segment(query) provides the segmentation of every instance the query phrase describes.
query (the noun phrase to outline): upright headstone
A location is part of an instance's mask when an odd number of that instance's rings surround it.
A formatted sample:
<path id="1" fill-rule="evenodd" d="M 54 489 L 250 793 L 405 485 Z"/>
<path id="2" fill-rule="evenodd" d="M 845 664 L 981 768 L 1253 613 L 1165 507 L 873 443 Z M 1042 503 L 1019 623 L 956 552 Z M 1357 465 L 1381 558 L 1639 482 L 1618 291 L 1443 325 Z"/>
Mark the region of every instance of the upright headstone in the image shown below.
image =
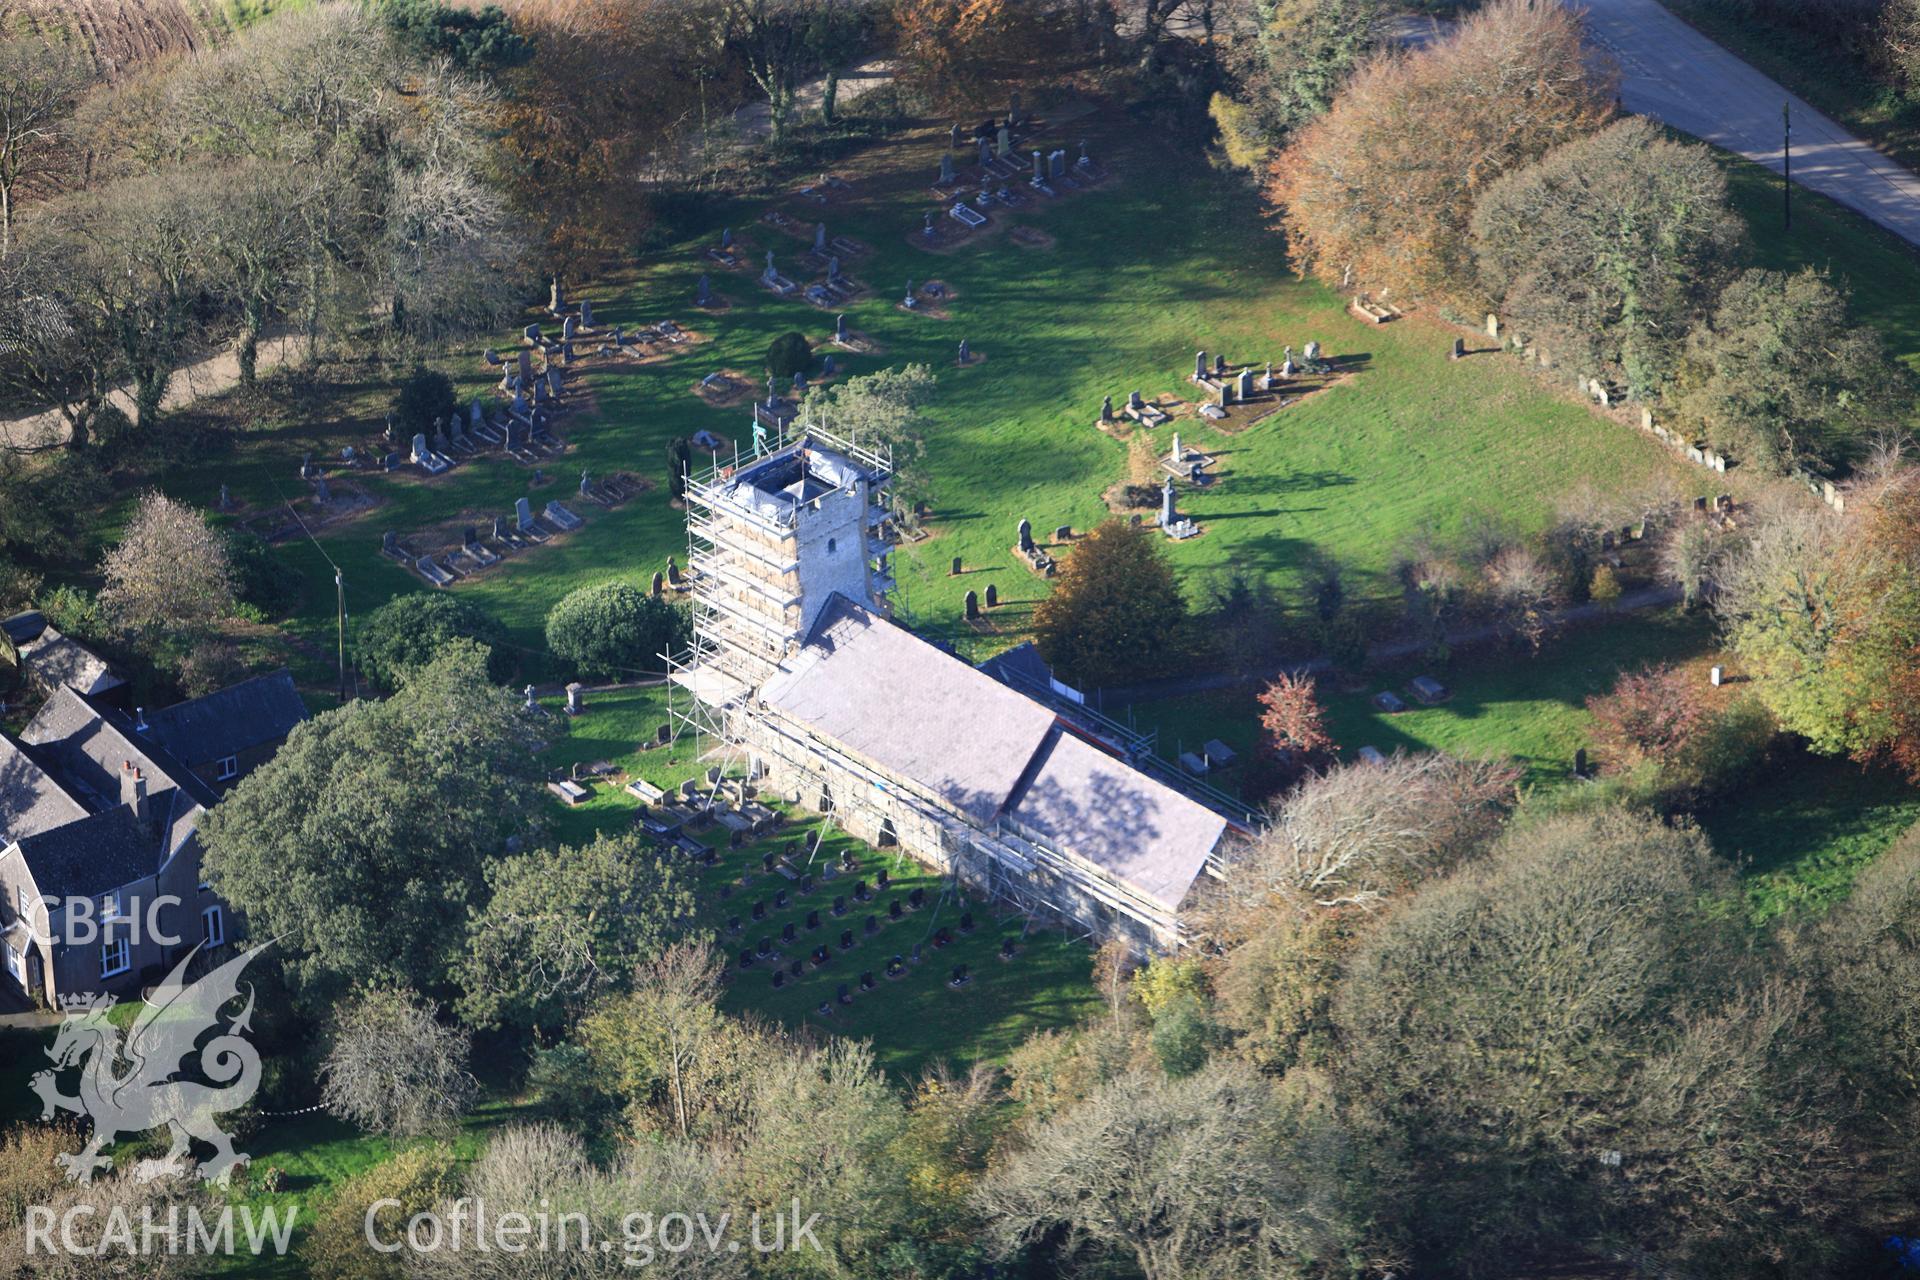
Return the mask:
<path id="1" fill-rule="evenodd" d="M 570 682 L 565 686 L 566 700 L 566 710 L 569 715 L 578 715 L 584 710 L 583 693 L 583 685 L 577 682 Z"/>
<path id="2" fill-rule="evenodd" d="M 923 214 L 923 237 L 930 240 L 936 236 L 932 212 Z"/>
<path id="3" fill-rule="evenodd" d="M 996 584 L 989 583 L 985 590 L 985 606 L 991 608 L 998 606 L 998 593 Z"/>
<path id="4" fill-rule="evenodd" d="M 523 387 L 532 381 L 532 370 L 530 352 L 525 348 L 521 348 L 517 354 L 517 363 L 518 385 Z"/>
<path id="5" fill-rule="evenodd" d="M 566 305 L 562 285 L 557 275 L 551 278 L 549 311 L 557 315 L 565 309 Z"/>
<path id="6" fill-rule="evenodd" d="M 828 233 L 826 225 L 824 222 L 817 224 L 813 245 L 814 254 L 825 255 L 828 243 Z"/>
<path id="7" fill-rule="evenodd" d="M 979 141 L 979 163 L 983 169 L 990 165 L 992 157 L 992 144 L 987 138 L 983 137 Z"/>
<path id="8" fill-rule="evenodd" d="M 1107 395 L 1103 399 L 1100 417 L 1101 422 L 1113 422 L 1113 403 L 1111 395 Z"/>
<path id="9" fill-rule="evenodd" d="M 846 315 L 842 313 L 836 316 L 835 331 L 835 342 L 846 343 L 848 334 Z"/>
<path id="10" fill-rule="evenodd" d="M 1456 361 L 1462 359 L 1465 354 L 1464 339 L 1456 335 L 1452 340 L 1448 356 L 1449 360 Z"/>
<path id="11" fill-rule="evenodd" d="M 1043 160 L 1042 153 L 1037 149 L 1032 152 L 1033 168 L 1031 181 L 1035 184 L 1043 183 Z"/>
<path id="12" fill-rule="evenodd" d="M 950 129 L 949 150 L 957 150 L 961 144 L 962 130 L 958 122 L 954 122 Z"/>
<path id="13" fill-rule="evenodd" d="M 943 153 L 940 164 L 939 186 L 950 187 L 956 182 L 956 177 L 951 153 Z"/>
<path id="14" fill-rule="evenodd" d="M 1020 91 L 1016 89 L 1011 91 L 1009 102 L 1010 108 L 1008 120 L 1010 124 L 1018 124 L 1022 117 L 1022 103 Z"/>
<path id="15" fill-rule="evenodd" d="M 965 618 L 970 621 L 978 618 L 980 614 L 980 605 L 978 593 L 970 588 L 964 595 L 964 608 Z"/>
<path id="16" fill-rule="evenodd" d="M 958 363 L 964 365 L 970 362 L 971 356 L 968 339 L 962 338 L 959 344 L 958 351 Z"/>
<path id="17" fill-rule="evenodd" d="M 997 155 L 1004 160 L 1009 158 L 1011 153 L 1011 137 L 1009 129 L 1003 124 L 999 129 L 997 135 Z"/>
<path id="18" fill-rule="evenodd" d="M 591 330 L 594 324 L 590 299 L 582 298 L 580 305 L 580 327 Z"/>
<path id="19" fill-rule="evenodd" d="M 711 303 L 712 299 L 711 281 L 709 275 L 703 273 L 699 279 L 696 292 L 695 305 L 701 307 L 706 307 Z"/>
<path id="20" fill-rule="evenodd" d="M 534 523 L 534 519 L 529 498 L 521 497 L 515 500 L 515 516 L 517 528 L 523 532 L 531 529 Z"/>
<path id="21" fill-rule="evenodd" d="M 224 512 L 231 510 L 233 505 L 228 485 L 222 484 L 219 488 L 217 503 L 217 510 Z"/>
<path id="22" fill-rule="evenodd" d="M 730 228 L 723 228 L 721 235 L 720 242 L 721 250 L 726 251 L 731 250 L 733 243 L 733 236 Z"/>
<path id="23" fill-rule="evenodd" d="M 1238 396 L 1243 401 L 1249 400 L 1252 396 L 1254 389 L 1254 375 L 1251 367 L 1240 370 L 1239 377 Z"/>
<path id="24" fill-rule="evenodd" d="M 1207 374 L 1207 365 L 1206 354 L 1204 350 L 1196 351 L 1196 357 L 1194 379 L 1204 378 Z"/>
<path id="25" fill-rule="evenodd" d="M 1163 485 L 1160 523 L 1162 528 L 1171 528 L 1177 520 L 1174 479 L 1169 475 Z"/>
<path id="26" fill-rule="evenodd" d="M 1017 538 L 1019 550 L 1024 553 L 1031 552 L 1035 545 L 1032 537 L 1030 521 L 1022 517 L 1017 527 Z"/>

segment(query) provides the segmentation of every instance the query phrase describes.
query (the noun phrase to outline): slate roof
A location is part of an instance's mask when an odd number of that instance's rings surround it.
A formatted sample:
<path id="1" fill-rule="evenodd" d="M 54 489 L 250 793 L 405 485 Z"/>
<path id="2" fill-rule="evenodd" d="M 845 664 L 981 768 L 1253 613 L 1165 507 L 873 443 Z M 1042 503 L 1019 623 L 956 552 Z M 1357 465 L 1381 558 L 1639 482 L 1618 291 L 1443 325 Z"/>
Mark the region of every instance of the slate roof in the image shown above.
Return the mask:
<path id="1" fill-rule="evenodd" d="M 1030 640 L 1006 650 L 978 664 L 981 671 L 1005 683 L 1014 684 L 1024 681 L 1047 689 L 1053 673 Z"/>
<path id="2" fill-rule="evenodd" d="M 837 595 L 827 605 L 801 652 L 760 688 L 761 701 L 894 776 L 937 794 L 983 828 L 1004 815 L 1057 848 L 1092 863 L 1168 910 L 1176 910 L 1228 825 L 1223 817 L 1065 730 L 1053 710 L 882 617 Z"/>
<path id="3" fill-rule="evenodd" d="M 117 806 L 20 840 L 17 845 L 41 893 L 63 896 L 95 896 L 153 873 L 159 864 L 159 841 L 139 824 L 128 806 Z"/>
<path id="4" fill-rule="evenodd" d="M 85 817 L 87 812 L 28 752 L 9 738 L 0 735 L 0 849 L 13 840 L 32 835 Z"/>
<path id="5" fill-rule="evenodd" d="M 156 744 L 190 766 L 223 759 L 284 739 L 308 715 L 289 672 L 284 669 L 237 683 L 225 689 L 146 714 L 144 739 Z"/>
<path id="6" fill-rule="evenodd" d="M 1222 816 L 1058 727 L 1049 736 L 1010 808 L 1008 817 L 1040 834 L 1046 841 L 1096 865 L 1170 911 L 1177 910 L 1228 825 Z"/>
<path id="7" fill-rule="evenodd" d="M 113 722 L 98 706 L 67 686 L 56 688 L 20 735 L 24 742 L 38 749 L 50 768 L 58 773 L 71 791 L 83 792 L 93 810 L 121 803 L 120 777 L 123 762 L 129 762 L 142 771 L 150 800 L 179 782 L 162 767 L 151 750 Z"/>
<path id="8" fill-rule="evenodd" d="M 824 607 L 802 652 L 761 686 L 760 699 L 890 773 L 921 785 L 982 825 L 993 822 L 1053 723 L 1054 713 L 889 621 L 837 595 Z"/>
<path id="9" fill-rule="evenodd" d="M 83 645 L 60 632 L 57 628 L 48 624 L 34 640 L 19 647 L 22 658 L 33 678 L 52 689 L 71 687 L 85 693 L 98 693 L 125 684 L 124 680 L 113 674 L 105 660 Z"/>
<path id="10" fill-rule="evenodd" d="M 39 637 L 46 630 L 47 623 L 44 614 L 37 610 L 27 610 L 0 620 L 0 628 L 16 646 L 24 645 Z"/>

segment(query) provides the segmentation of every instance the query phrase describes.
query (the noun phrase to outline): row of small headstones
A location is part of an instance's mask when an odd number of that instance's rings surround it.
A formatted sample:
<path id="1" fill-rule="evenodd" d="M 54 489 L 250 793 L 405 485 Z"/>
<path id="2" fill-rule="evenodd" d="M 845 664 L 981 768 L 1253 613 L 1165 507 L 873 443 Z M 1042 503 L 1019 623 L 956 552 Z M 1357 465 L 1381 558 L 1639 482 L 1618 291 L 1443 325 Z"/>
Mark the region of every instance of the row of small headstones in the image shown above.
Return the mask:
<path id="1" fill-rule="evenodd" d="M 1731 461 L 1725 455 L 1710 448 L 1703 447 L 1656 422 L 1652 408 L 1641 406 L 1639 427 L 1686 455 L 1690 461 L 1724 475 Z M 1615 392 L 1599 379 L 1589 375 L 1575 375 L 1575 384 L 1603 408 L 1615 407 Z M 1532 359 L 1542 368 L 1553 368 L 1552 355 L 1546 348 L 1527 344 L 1509 331 L 1505 340 L 1507 349 Z M 1497 340 L 1501 338 L 1503 325 L 1496 313 L 1488 313 L 1485 322 L 1486 335 Z M 1455 336 L 1449 352 L 1449 359 L 1457 360 L 1465 356 L 1464 339 Z M 1818 495 L 1820 489 L 1810 485 Z"/>

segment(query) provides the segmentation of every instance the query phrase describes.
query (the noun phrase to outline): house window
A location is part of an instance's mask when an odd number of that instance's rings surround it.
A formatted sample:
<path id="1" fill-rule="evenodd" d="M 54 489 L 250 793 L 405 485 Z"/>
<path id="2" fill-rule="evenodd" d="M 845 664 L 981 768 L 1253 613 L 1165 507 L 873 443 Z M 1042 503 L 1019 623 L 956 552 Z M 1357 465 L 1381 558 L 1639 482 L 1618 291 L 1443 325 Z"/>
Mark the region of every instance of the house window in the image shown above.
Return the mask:
<path id="1" fill-rule="evenodd" d="M 31 921 L 36 900 L 29 892 L 25 885 L 20 885 L 17 890 L 18 900 L 18 917 L 24 921 Z"/>
<path id="2" fill-rule="evenodd" d="M 104 896 L 101 900 L 100 918 L 103 923 L 121 918 L 121 899 L 120 892 L 116 890 L 112 893 Z"/>
<path id="3" fill-rule="evenodd" d="M 237 756 L 228 756 L 220 759 L 217 763 L 217 781 L 230 781 L 238 776 L 238 763 Z"/>
<path id="4" fill-rule="evenodd" d="M 101 948 L 101 963 L 100 976 L 104 979 L 127 971 L 130 967 L 130 947 L 128 938 L 123 936 L 107 942 Z"/>
<path id="5" fill-rule="evenodd" d="M 7 971 L 14 980 L 24 987 L 26 983 L 26 970 L 24 954 L 20 951 L 8 945 L 6 952 Z"/>
<path id="6" fill-rule="evenodd" d="M 224 926 L 223 913 L 220 906 L 214 905 L 202 910 L 203 932 L 203 939 L 206 946 L 212 948 L 224 945 Z"/>
<path id="7" fill-rule="evenodd" d="M 836 539 L 830 537 L 827 541 L 827 545 L 826 549 L 828 554 L 834 554 L 837 548 L 837 544 Z"/>

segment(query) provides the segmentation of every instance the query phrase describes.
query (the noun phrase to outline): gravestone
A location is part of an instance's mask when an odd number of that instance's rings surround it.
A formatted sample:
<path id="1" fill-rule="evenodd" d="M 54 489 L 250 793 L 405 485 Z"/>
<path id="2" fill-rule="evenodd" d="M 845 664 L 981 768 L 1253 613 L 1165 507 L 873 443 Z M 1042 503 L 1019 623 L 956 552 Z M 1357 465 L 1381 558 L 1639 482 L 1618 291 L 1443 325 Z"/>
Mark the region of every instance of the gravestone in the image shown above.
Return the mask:
<path id="1" fill-rule="evenodd" d="M 997 155 L 1004 160 L 1010 156 L 1011 150 L 1011 137 L 1009 129 L 1003 124 L 997 131 Z"/>
<path id="2" fill-rule="evenodd" d="M 664 575 L 656 570 L 651 577 L 651 595 L 656 598 L 661 598 L 664 594 Z"/>
<path id="3" fill-rule="evenodd" d="M 969 363 L 971 359 L 970 349 L 968 340 L 964 338 L 959 342 L 958 353 L 958 364 L 965 365 Z"/>
<path id="4" fill-rule="evenodd" d="M 923 237 L 929 240 L 933 239 L 936 233 L 933 221 L 933 214 L 930 212 L 923 215 Z"/>
<path id="5" fill-rule="evenodd" d="M 1709 672 L 1710 683 L 1714 688 L 1722 687 L 1724 680 L 1724 667 L 1720 665 L 1713 665 Z"/>
<path id="6" fill-rule="evenodd" d="M 1165 481 L 1163 486 L 1160 522 L 1163 528 L 1170 528 L 1177 520 L 1174 480 L 1170 475 Z"/>
<path id="7" fill-rule="evenodd" d="M 823 222 L 817 225 L 813 245 L 813 252 L 817 255 L 825 256 L 828 243 L 828 232 L 826 226 Z"/>
<path id="8" fill-rule="evenodd" d="M 566 306 L 563 289 L 558 277 L 554 276 L 551 281 L 549 310 L 556 314 L 564 310 Z"/>
<path id="9" fill-rule="evenodd" d="M 1463 358 L 1465 354 L 1464 340 L 1457 336 L 1452 339 L 1450 351 L 1448 356 L 1449 360 L 1457 361 Z"/>
<path id="10" fill-rule="evenodd" d="M 1043 172 L 1043 160 L 1042 153 L 1038 150 L 1032 151 L 1033 169 L 1031 181 L 1036 186 L 1044 181 Z"/>
<path id="11" fill-rule="evenodd" d="M 1054 538 L 1057 543 L 1071 541 L 1072 529 L 1070 525 L 1057 526 L 1054 532 Z"/>
<path id="12" fill-rule="evenodd" d="M 525 532 L 531 529 L 535 523 L 529 499 L 522 497 L 515 500 L 515 513 L 516 525 L 519 531 Z"/>
<path id="13" fill-rule="evenodd" d="M 1100 422 L 1113 422 L 1113 404 L 1111 395 L 1107 395 L 1103 399 L 1100 415 Z"/>
<path id="14" fill-rule="evenodd" d="M 979 164 L 984 169 L 991 165 L 992 155 L 992 146 L 989 140 L 983 137 L 979 141 Z"/>
<path id="15" fill-rule="evenodd" d="M 847 342 L 847 328 L 846 317 L 843 313 L 836 316 L 835 337 L 836 342 L 843 343 Z"/>
<path id="16" fill-rule="evenodd" d="M 1051 178 L 1057 180 L 1065 176 L 1066 168 L 1066 152 L 1062 149 L 1057 149 L 1049 154 L 1048 161 L 1048 171 Z"/>
<path id="17" fill-rule="evenodd" d="M 827 353 L 822 358 L 822 378 L 831 378 L 837 371 L 837 363 L 832 353 Z"/>
<path id="18" fill-rule="evenodd" d="M 970 588 L 966 593 L 964 599 L 964 616 L 968 621 L 976 620 L 980 615 L 980 605 L 978 593 Z"/>
<path id="19" fill-rule="evenodd" d="M 963 571 L 963 562 L 961 557 L 956 556 L 952 558 L 949 576 L 960 576 Z"/>
<path id="20" fill-rule="evenodd" d="M 1207 362 L 1205 350 L 1196 351 L 1195 371 L 1193 377 L 1198 380 L 1207 377 Z"/>
<path id="21" fill-rule="evenodd" d="M 1032 538 L 1030 520 L 1022 518 L 1017 527 L 1018 549 L 1025 554 L 1033 551 L 1035 545 Z"/>
<path id="22" fill-rule="evenodd" d="M 730 250 L 733 244 L 733 236 L 730 228 L 723 228 L 720 239 L 720 245 L 723 251 Z"/>
<path id="23" fill-rule="evenodd" d="M 1489 338 L 1500 339 L 1500 323 L 1498 317 L 1493 313 L 1487 313 L 1485 321 L 1485 332 Z"/>
<path id="24" fill-rule="evenodd" d="M 708 306 L 712 300 L 712 295 L 710 277 L 704 273 L 699 278 L 694 305 L 702 307 Z"/>
<path id="25" fill-rule="evenodd" d="M 998 606 L 998 593 L 996 584 L 988 584 L 985 591 L 985 606 L 991 608 Z"/>
<path id="26" fill-rule="evenodd" d="M 565 687 L 566 699 L 566 710 L 569 715 L 577 715 L 585 710 L 583 698 L 584 686 L 577 682 L 571 682 Z"/>
<path id="27" fill-rule="evenodd" d="M 953 185 L 956 180 L 953 162 L 951 154 L 943 154 L 941 158 L 938 185 L 945 187 Z"/>
<path id="28" fill-rule="evenodd" d="M 1243 401 L 1251 399 L 1254 391 L 1254 376 L 1250 367 L 1241 370 L 1238 376 L 1238 396 Z"/>
<path id="29" fill-rule="evenodd" d="M 950 129 L 949 150 L 957 150 L 960 145 L 962 136 L 962 129 L 958 122 L 954 122 Z"/>
<path id="30" fill-rule="evenodd" d="M 317 474 L 315 480 L 315 500 L 322 505 L 328 504 L 332 501 L 329 483 L 324 474 Z"/>
<path id="31" fill-rule="evenodd" d="M 233 508 L 233 504 L 228 485 L 222 484 L 219 488 L 217 503 L 217 509 L 222 512 L 229 511 Z"/>

